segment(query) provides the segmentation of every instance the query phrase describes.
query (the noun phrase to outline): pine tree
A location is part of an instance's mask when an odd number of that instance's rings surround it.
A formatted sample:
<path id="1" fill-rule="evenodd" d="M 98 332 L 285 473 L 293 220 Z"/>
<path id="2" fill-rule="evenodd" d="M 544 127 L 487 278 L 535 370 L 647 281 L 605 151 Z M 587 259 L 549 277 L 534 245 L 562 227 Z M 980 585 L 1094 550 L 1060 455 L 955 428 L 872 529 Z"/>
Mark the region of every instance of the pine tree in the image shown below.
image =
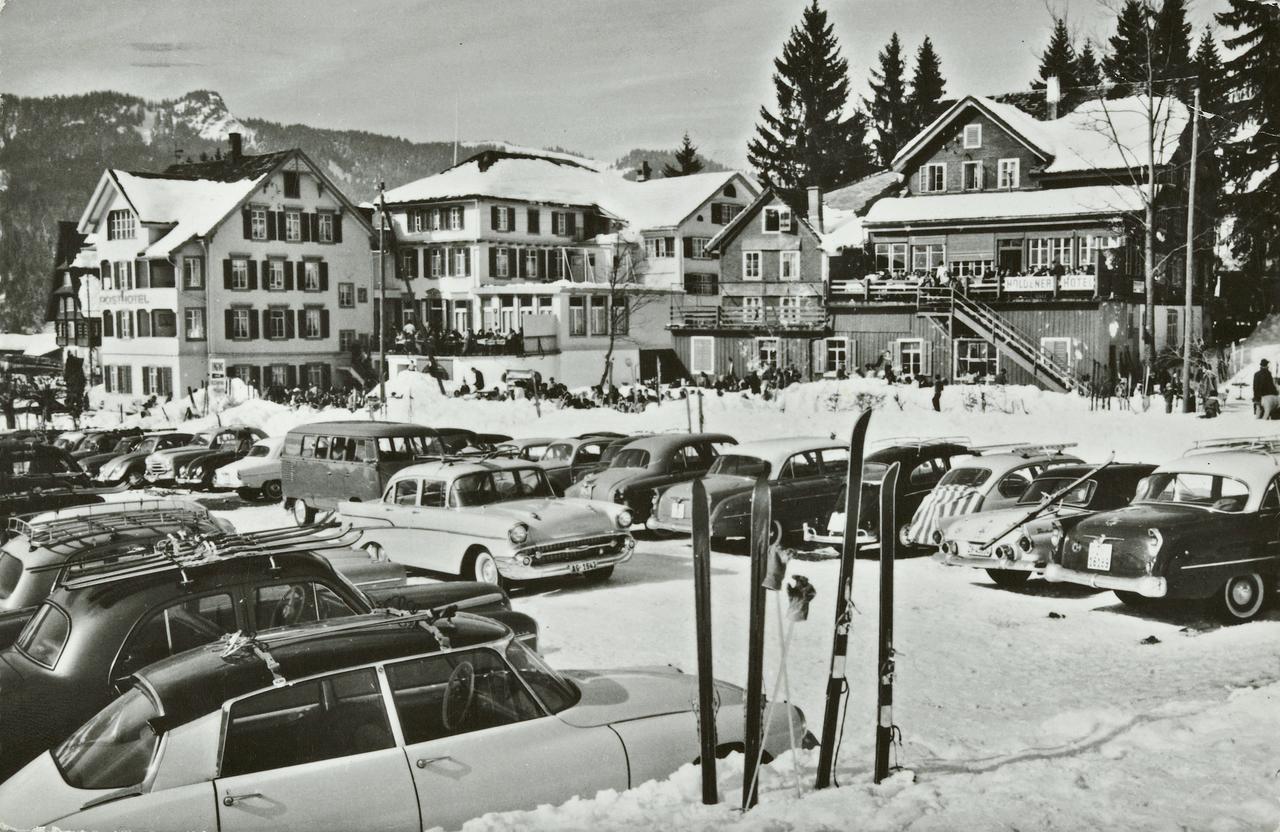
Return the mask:
<path id="1" fill-rule="evenodd" d="M 1155 17 L 1155 27 L 1153 33 L 1155 39 L 1154 60 L 1157 78 L 1170 79 L 1185 79 L 1193 73 L 1191 36 L 1192 28 L 1186 17 L 1186 0 L 1164 0 Z M 1189 88 L 1191 84 L 1182 80 L 1180 88 Z"/>
<path id="2" fill-rule="evenodd" d="M 777 115 L 762 107 L 755 137 L 748 144 L 748 159 L 764 181 L 794 205 L 803 204 L 802 190 L 811 184 L 827 189 L 841 185 L 868 173 L 865 127 L 866 117 L 843 118 L 849 87 L 847 65 L 826 14 L 814 0 L 804 11 L 801 24 L 792 29 L 781 56 L 774 61 L 776 71 L 773 77 L 777 100 Z"/>
<path id="3" fill-rule="evenodd" d="M 945 91 L 945 81 L 941 72 L 940 59 L 936 53 L 930 38 L 926 36 L 916 55 L 916 62 L 912 79 L 909 100 L 912 123 L 911 135 L 915 133 L 932 121 L 936 114 L 937 107 Z"/>
<path id="4" fill-rule="evenodd" d="M 876 135 L 874 143 L 880 166 L 888 167 L 901 148 L 910 138 L 911 118 L 905 80 L 905 64 L 902 57 L 901 43 L 897 33 L 893 33 L 888 43 L 878 56 L 879 68 L 872 70 L 869 84 L 874 96 L 866 103 Z"/>
<path id="5" fill-rule="evenodd" d="M 1222 61 L 1216 41 L 1210 28 L 1206 26 L 1203 32 L 1193 59 L 1194 70 L 1201 93 L 1201 109 L 1215 115 L 1223 113 L 1226 105 L 1226 86 Z M 1212 118 L 1205 125 L 1216 143 L 1226 138 L 1231 128 L 1230 122 L 1223 118 Z"/>
<path id="6" fill-rule="evenodd" d="M 704 165 L 697 155 L 697 148 L 692 143 L 689 135 L 686 131 L 683 137 L 682 144 L 675 154 L 675 161 L 679 167 L 664 163 L 663 173 L 664 177 L 669 178 L 689 175 L 699 173 L 703 170 Z"/>
<path id="7" fill-rule="evenodd" d="M 1152 45 L 1147 24 L 1149 8 L 1142 0 L 1126 0 L 1118 15 L 1116 33 L 1110 39 L 1110 52 L 1103 61 L 1103 68 L 1109 79 L 1120 84 L 1145 83 L 1149 76 L 1149 62 L 1154 56 L 1148 53 Z"/>
<path id="8" fill-rule="evenodd" d="M 1261 266 L 1264 258 L 1276 256 L 1275 243 L 1267 244 L 1280 236 L 1280 213 L 1274 210 L 1280 202 L 1280 84 L 1275 83 L 1273 74 L 1280 63 L 1280 17 L 1273 4 L 1264 0 L 1228 0 L 1229 10 L 1215 14 L 1217 24 L 1235 30 L 1223 43 L 1232 56 L 1223 64 L 1233 98 L 1225 110 L 1241 136 L 1222 145 L 1224 174 L 1235 187 L 1227 202 L 1236 219 L 1233 228 L 1232 245 L 1237 255 L 1255 268 Z"/>
<path id="9" fill-rule="evenodd" d="M 1077 57 L 1076 66 L 1075 83 L 1077 87 L 1093 87 L 1100 84 L 1102 80 L 1102 70 L 1093 48 L 1092 40 L 1086 40 Z"/>
<path id="10" fill-rule="evenodd" d="M 1167 80 L 1177 84 L 1177 89 L 1185 91 L 1190 87 L 1185 81 L 1192 69 L 1191 41 L 1191 25 L 1187 22 L 1185 0 L 1165 0 L 1157 10 L 1149 0 L 1126 0 L 1118 16 L 1116 33 L 1110 40 L 1112 51 L 1103 64 L 1109 78 L 1122 84 L 1135 85 Z"/>
<path id="11" fill-rule="evenodd" d="M 1055 23 L 1048 43 L 1042 56 L 1037 79 L 1032 82 L 1032 89 L 1043 89 L 1048 79 L 1056 76 L 1063 88 L 1077 85 L 1078 59 L 1064 18 L 1055 18 Z"/>

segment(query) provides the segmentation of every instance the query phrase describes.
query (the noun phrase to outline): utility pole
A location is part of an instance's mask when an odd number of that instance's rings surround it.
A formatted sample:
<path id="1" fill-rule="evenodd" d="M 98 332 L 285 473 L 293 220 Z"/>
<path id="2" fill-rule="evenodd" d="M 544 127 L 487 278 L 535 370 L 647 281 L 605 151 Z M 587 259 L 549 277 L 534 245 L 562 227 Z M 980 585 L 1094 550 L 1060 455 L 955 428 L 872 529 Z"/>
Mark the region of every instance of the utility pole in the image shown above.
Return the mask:
<path id="1" fill-rule="evenodd" d="M 1184 292 L 1183 345 L 1184 354 L 1182 368 L 1183 413 L 1193 412 L 1192 399 L 1190 395 L 1191 371 L 1193 290 L 1195 270 L 1194 262 L 1195 248 L 1194 243 L 1197 170 L 1198 166 L 1198 139 L 1200 116 L 1200 89 L 1198 85 L 1194 90 L 1192 112 L 1192 132 L 1186 227 L 1185 281 Z"/>
<path id="2" fill-rule="evenodd" d="M 379 182 L 379 263 L 378 306 L 378 360 L 379 404 L 386 413 L 385 356 L 386 309 L 385 304 L 385 262 L 386 250 L 385 233 L 387 218 L 385 200 L 385 182 Z"/>

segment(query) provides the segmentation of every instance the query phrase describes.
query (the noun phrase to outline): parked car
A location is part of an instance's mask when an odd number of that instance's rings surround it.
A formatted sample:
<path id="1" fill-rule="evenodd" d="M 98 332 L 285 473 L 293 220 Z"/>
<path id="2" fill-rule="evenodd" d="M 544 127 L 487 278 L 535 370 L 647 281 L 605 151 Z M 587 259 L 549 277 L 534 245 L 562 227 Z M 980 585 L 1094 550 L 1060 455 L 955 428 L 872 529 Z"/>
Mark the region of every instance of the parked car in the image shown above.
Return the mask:
<path id="1" fill-rule="evenodd" d="M 254 441 L 267 435 L 262 430 L 250 427 L 229 427 L 198 434 L 185 446 L 155 451 L 146 457 L 146 481 L 153 485 L 169 485 L 175 483 L 183 465 L 211 451 L 225 451 L 245 453 Z"/>
<path id="2" fill-rule="evenodd" d="M 168 431 L 148 433 L 132 450 L 109 459 L 100 466 L 96 479 L 100 483 L 108 484 L 127 483 L 129 487 L 139 487 L 145 484 L 146 458 L 155 451 L 181 447 L 190 443 L 194 435 L 186 432 Z"/>
<path id="3" fill-rule="evenodd" d="M 775 439 L 743 444 L 727 450 L 716 459 L 702 479 L 708 496 L 711 538 L 747 537 L 750 532 L 750 506 L 753 488 L 758 479 L 766 479 L 772 487 L 772 516 L 775 535 L 800 532 L 804 524 L 828 515 L 847 473 L 849 458 L 848 446 L 828 437 Z M 691 482 L 683 482 L 672 486 L 659 495 L 651 527 L 683 534 L 691 534 Z"/>
<path id="4" fill-rule="evenodd" d="M 104 464 L 119 456 L 132 452 L 146 439 L 146 434 L 139 434 L 121 437 L 106 451 L 79 458 L 77 461 L 85 472 L 90 476 L 95 478 Z"/>
<path id="5" fill-rule="evenodd" d="M 509 440 L 498 445 L 495 449 L 496 455 L 533 461 L 540 460 L 550 445 L 557 440 L 553 437 L 526 437 Z"/>
<path id="6" fill-rule="evenodd" d="M 177 450 L 168 453 L 175 484 L 191 488 L 211 488 L 215 471 L 223 465 L 246 456 L 257 441 L 265 437 L 265 432 L 254 428 L 239 428 L 232 431 L 223 433 L 215 439 L 215 444 L 212 448 L 198 452 Z"/>
<path id="7" fill-rule="evenodd" d="M 441 458 L 460 443 L 464 446 L 473 432 L 456 429 L 435 429 L 421 425 L 395 422 L 339 421 L 301 425 L 288 432 L 281 455 L 281 475 L 285 508 L 299 525 L 314 522 L 318 511 L 333 512 L 342 500 L 376 500 L 382 495 L 391 476 L 403 468 L 430 457 Z"/>
<path id="8" fill-rule="evenodd" d="M 114 448 L 122 438 L 127 437 L 142 436 L 142 431 L 136 427 L 127 429 L 112 429 L 89 431 L 82 440 L 75 444 L 74 450 L 70 451 L 72 457 L 78 461 L 91 456 L 107 452 Z"/>
<path id="9" fill-rule="evenodd" d="M 729 447 L 738 444 L 732 436 L 720 433 L 665 433 L 615 443 L 616 450 L 607 468 L 588 474 L 565 490 L 565 496 L 599 500 L 625 505 L 630 510 L 635 522 L 644 524 L 650 516 L 656 495 L 671 485 L 692 480 L 705 474 L 717 457 Z"/>
<path id="10" fill-rule="evenodd" d="M 59 577 L 59 566 L 89 553 L 102 558 L 113 552 L 128 552 L 174 535 L 181 536 L 235 532 L 229 521 L 211 516 L 206 508 L 194 502 L 171 499 L 134 499 L 125 501 L 67 507 L 10 519 L 5 540 L 0 550 L 0 612 L 34 607 L 49 595 Z"/>
<path id="11" fill-rule="evenodd" d="M 879 547 L 880 499 L 881 485 L 889 467 L 895 462 L 900 464 L 900 475 L 895 510 L 899 523 L 897 534 L 900 543 L 906 544 L 906 531 L 918 507 L 951 467 L 951 459 L 970 453 L 968 439 L 946 438 L 913 440 L 891 439 L 865 455 L 859 513 L 858 540 L 860 548 L 874 549 Z M 804 541 L 843 547 L 846 518 L 847 481 L 839 491 L 825 526 L 804 526 Z"/>
<path id="12" fill-rule="evenodd" d="M 1203 445 L 1191 454 L 1157 468 L 1142 484 L 1131 506 L 1087 517 L 1066 535 L 1057 560 L 1045 568 L 1044 579 L 1113 590 L 1123 603 L 1138 605 L 1154 599 L 1204 599 L 1212 601 L 1219 615 L 1228 623 L 1248 622 L 1261 614 L 1273 596 L 1280 562 L 1280 442 L 1267 437 L 1252 443 L 1229 441 Z"/>
<path id="13" fill-rule="evenodd" d="M 0 439 L 0 524 L 7 524 L 9 517 L 38 510 L 102 502 L 102 493 L 112 489 L 94 489 L 88 477 L 67 452 L 53 445 Z"/>
<path id="14" fill-rule="evenodd" d="M 365 542 L 393 561 L 414 568 L 493 583 L 579 573 L 592 580 L 608 579 L 617 565 L 629 559 L 635 544 L 627 531 L 633 520 L 627 507 L 557 497 L 543 469 L 528 461 L 496 458 L 477 462 L 457 461 L 430 462 L 405 468 L 392 478 L 380 501 L 341 502 L 338 513 L 343 520 L 363 529 Z"/>
<path id="15" fill-rule="evenodd" d="M 212 487 L 216 489 L 234 489 L 244 499 L 260 498 L 272 502 L 278 501 L 282 498 L 281 467 L 280 459 L 285 439 L 284 435 L 257 440 L 247 454 L 218 468 L 213 475 Z"/>
<path id="16" fill-rule="evenodd" d="M 252 535 L 227 535 L 175 545 L 167 556 L 148 545 L 126 555 L 115 552 L 56 565 L 60 582 L 39 606 L 0 615 L 0 755 L 0 778 L 6 777 L 38 754 L 66 738 L 73 729 L 117 696 L 120 683 L 139 669 L 166 656 L 215 641 L 224 634 L 238 632 L 249 635 L 271 628 L 367 613 L 379 605 L 424 608 L 456 604 L 504 618 L 525 634 L 536 634 L 536 626 L 529 617 L 510 612 L 505 593 L 488 583 L 407 585 L 402 566 L 371 560 L 368 553 L 349 548 L 359 533 L 318 532 L 313 528 Z"/>
<path id="17" fill-rule="evenodd" d="M 616 439 L 625 438 L 621 435 L 587 434 L 582 436 L 557 440 L 549 445 L 537 464 L 545 471 L 557 494 L 564 494 L 566 489 L 578 478 L 599 468 L 606 447 Z"/>
<path id="18" fill-rule="evenodd" d="M 48 443 L 68 453 L 73 452 L 76 448 L 89 434 L 89 430 L 68 430 L 60 433 Z M 7 438 L 13 439 L 28 438 L 11 435 Z"/>
<path id="19" fill-rule="evenodd" d="M 1021 586 L 1031 575 L 1041 573 L 1055 555 L 1065 536 L 1087 517 L 1129 505 L 1141 480 L 1156 469 L 1153 465 L 1128 463 L 1107 465 L 1091 474 L 1097 466 L 1086 465 L 1066 465 L 1050 468 L 1036 478 L 1013 507 L 957 517 L 944 531 L 944 540 L 934 558 L 947 565 L 985 569 L 993 581 L 1000 586 Z M 1057 502 L 1046 504 L 1044 500 L 1074 484 Z"/>
<path id="20" fill-rule="evenodd" d="M 953 461 L 951 470 L 946 473 L 916 511 L 902 541 L 909 547 L 935 548 L 942 542 L 945 525 L 958 515 L 1006 508 L 1015 504 L 1036 476 L 1053 466 L 1082 463 L 1081 459 L 1063 452 L 1072 444 L 1045 445 L 1031 444 L 1009 444 L 970 449 L 971 456 Z"/>
<path id="21" fill-rule="evenodd" d="M 698 758 L 697 677 L 669 668 L 559 672 L 492 621 L 466 614 L 408 619 L 376 613 L 364 617 L 263 634 L 256 639 L 224 638 L 211 649 L 191 650 L 133 673 L 125 694 L 95 714 L 68 738 L 0 787 L 0 822 L 9 827 L 44 826 L 83 829 L 257 829 L 341 831 L 371 827 L 396 832 L 459 828 L 469 819 L 489 812 L 528 809 L 665 778 Z M 794 747 L 814 747 L 801 710 L 783 701 L 767 706 L 763 751 L 768 760 Z M 717 739 L 723 753 L 742 748 L 745 694 L 740 688 L 717 680 Z"/>

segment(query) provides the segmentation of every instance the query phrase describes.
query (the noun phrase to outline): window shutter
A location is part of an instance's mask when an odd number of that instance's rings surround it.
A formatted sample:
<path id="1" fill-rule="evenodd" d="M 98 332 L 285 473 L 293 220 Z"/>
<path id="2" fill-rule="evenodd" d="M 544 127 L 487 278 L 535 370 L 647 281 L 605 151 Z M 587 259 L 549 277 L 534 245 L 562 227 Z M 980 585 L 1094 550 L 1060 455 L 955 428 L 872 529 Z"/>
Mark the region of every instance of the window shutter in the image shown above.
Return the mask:
<path id="1" fill-rule="evenodd" d="M 285 309 L 284 312 L 285 334 L 286 339 L 294 339 L 296 331 L 294 315 L 293 315 L 291 310 Z"/>
<path id="2" fill-rule="evenodd" d="M 247 261 L 248 275 L 248 288 L 255 291 L 258 287 L 258 266 L 257 261 L 251 260 Z"/>
<path id="3" fill-rule="evenodd" d="M 458 230 L 461 230 L 465 228 L 465 219 L 466 213 L 464 208 L 460 208 L 459 213 L 459 219 Z"/>
<path id="4" fill-rule="evenodd" d="M 146 367 L 142 367 L 142 395 L 146 396 L 151 394 L 151 375 L 150 368 Z"/>
<path id="5" fill-rule="evenodd" d="M 343 212 L 338 212 L 333 215 L 333 241 L 336 243 L 342 243 L 343 239 L 342 235 L 343 219 Z"/>
<path id="6" fill-rule="evenodd" d="M 516 209 L 513 207 L 507 207 L 508 217 L 508 229 L 514 232 L 516 229 Z"/>
<path id="7" fill-rule="evenodd" d="M 540 209 L 531 208 L 527 210 L 527 231 L 531 234 L 536 234 L 540 233 Z"/>
<path id="8" fill-rule="evenodd" d="M 151 318 L 149 310 L 137 310 L 136 321 L 136 332 L 138 337 L 149 337 L 151 334 Z"/>
<path id="9" fill-rule="evenodd" d="M 243 238 L 247 240 L 252 238 L 252 229 L 251 212 L 248 206 L 245 206 L 242 210 Z"/>
<path id="10" fill-rule="evenodd" d="M 499 226 L 498 213 L 500 209 L 496 206 L 491 206 L 491 229 L 497 230 Z"/>
<path id="11" fill-rule="evenodd" d="M 491 246 L 489 249 L 489 277 L 491 278 L 496 276 L 497 272 L 497 248 Z"/>
<path id="12" fill-rule="evenodd" d="M 922 375 L 929 375 L 932 371 L 931 361 L 932 345 L 932 341 L 928 339 L 922 340 L 921 355 L 921 371 Z"/>
<path id="13" fill-rule="evenodd" d="M 279 239 L 286 239 L 286 214 L 283 210 L 275 213 L 278 235 Z"/>
<path id="14" fill-rule="evenodd" d="M 224 265 L 224 289 L 230 290 L 232 286 L 232 264 L 230 259 L 224 259 L 223 263 Z"/>
<path id="15" fill-rule="evenodd" d="M 114 337 L 114 324 L 113 315 L 111 312 L 103 313 L 102 320 L 102 333 L 104 337 Z"/>
<path id="16" fill-rule="evenodd" d="M 779 212 L 775 209 L 770 208 L 764 210 L 764 231 L 779 231 Z"/>
<path id="17" fill-rule="evenodd" d="M 694 258 L 693 243 L 693 239 L 690 237 L 683 237 L 683 255 L 685 259 Z"/>
<path id="18" fill-rule="evenodd" d="M 232 338 L 233 330 L 233 311 L 227 308 L 224 312 L 225 338 L 229 340 Z"/>
<path id="19" fill-rule="evenodd" d="M 173 372 L 171 367 L 160 368 L 161 388 L 161 393 L 169 397 L 173 396 L 173 385 L 172 376 Z"/>
<path id="20" fill-rule="evenodd" d="M 460 276 L 468 277 L 472 275 L 472 263 L 470 255 L 472 249 L 466 248 L 462 249 L 463 261 L 463 274 Z"/>
<path id="21" fill-rule="evenodd" d="M 286 291 L 293 291 L 295 283 L 295 264 L 291 261 L 285 261 L 284 268 L 284 287 Z"/>
<path id="22" fill-rule="evenodd" d="M 537 279 L 545 281 L 548 275 L 548 260 L 549 252 L 544 249 L 538 251 L 537 272 Z"/>
<path id="23" fill-rule="evenodd" d="M 280 235 L 277 225 L 277 220 L 275 212 L 266 211 L 267 229 L 267 239 L 271 241 L 279 240 Z"/>
<path id="24" fill-rule="evenodd" d="M 253 310 L 249 310 L 248 318 L 249 328 L 249 339 L 258 339 L 260 336 L 259 319 L 258 315 L 253 312 Z"/>
<path id="25" fill-rule="evenodd" d="M 250 386 L 256 389 L 260 387 L 261 377 L 261 369 L 257 366 L 250 366 L 249 370 L 250 376 Z"/>
<path id="26" fill-rule="evenodd" d="M 329 338 L 330 334 L 330 312 L 327 308 L 320 310 L 320 333 L 322 338 Z"/>
<path id="27" fill-rule="evenodd" d="M 572 238 L 576 236 L 576 212 L 567 212 L 565 216 L 566 220 L 566 235 Z"/>
<path id="28" fill-rule="evenodd" d="M 328 290 L 328 281 L 329 271 L 327 262 L 321 261 L 319 264 L 319 271 L 320 289 L 322 292 Z"/>
<path id="29" fill-rule="evenodd" d="M 293 388 L 297 386 L 298 376 L 297 367 L 293 365 L 287 365 L 285 374 L 286 378 L 286 383 L 289 388 Z"/>
<path id="30" fill-rule="evenodd" d="M 263 289 L 270 289 L 270 280 L 271 270 L 270 261 L 264 258 L 259 268 L 259 273 L 261 276 L 261 284 Z"/>
<path id="31" fill-rule="evenodd" d="M 313 241 L 319 241 L 320 237 L 319 230 L 319 215 L 316 211 L 306 215 L 310 217 L 310 239 Z"/>

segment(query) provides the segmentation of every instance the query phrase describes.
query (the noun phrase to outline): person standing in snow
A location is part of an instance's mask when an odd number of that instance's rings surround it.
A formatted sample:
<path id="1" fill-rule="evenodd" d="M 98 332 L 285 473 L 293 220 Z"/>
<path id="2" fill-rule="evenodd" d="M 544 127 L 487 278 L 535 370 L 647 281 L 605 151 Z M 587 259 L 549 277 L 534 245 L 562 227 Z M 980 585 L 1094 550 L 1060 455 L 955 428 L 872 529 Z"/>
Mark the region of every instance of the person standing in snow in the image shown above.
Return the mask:
<path id="1" fill-rule="evenodd" d="M 940 412 L 940 407 L 941 397 L 945 384 L 941 374 L 936 374 L 933 386 L 932 406 L 935 412 Z"/>
<path id="2" fill-rule="evenodd" d="M 474 389 L 478 392 L 484 388 L 484 376 L 477 368 L 473 367 L 471 369 L 474 379 Z"/>
<path id="3" fill-rule="evenodd" d="M 1279 401 L 1276 384 L 1269 368 L 1269 361 L 1265 358 L 1260 361 L 1259 370 L 1253 375 L 1253 398 L 1255 413 L 1259 419 L 1271 419 L 1276 409 L 1275 403 Z M 1271 406 L 1267 407 L 1270 399 Z"/>

